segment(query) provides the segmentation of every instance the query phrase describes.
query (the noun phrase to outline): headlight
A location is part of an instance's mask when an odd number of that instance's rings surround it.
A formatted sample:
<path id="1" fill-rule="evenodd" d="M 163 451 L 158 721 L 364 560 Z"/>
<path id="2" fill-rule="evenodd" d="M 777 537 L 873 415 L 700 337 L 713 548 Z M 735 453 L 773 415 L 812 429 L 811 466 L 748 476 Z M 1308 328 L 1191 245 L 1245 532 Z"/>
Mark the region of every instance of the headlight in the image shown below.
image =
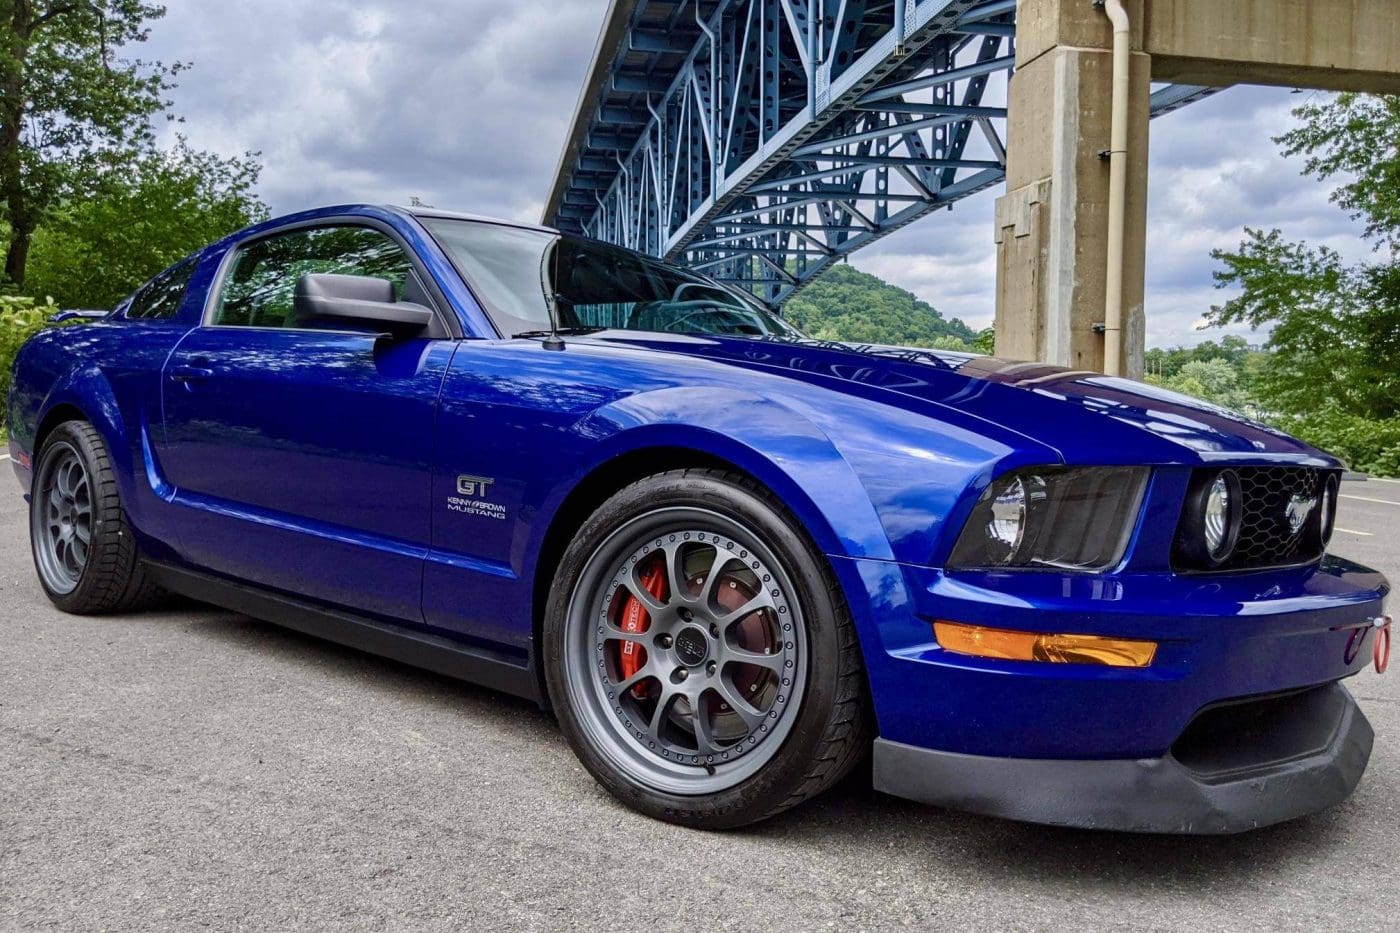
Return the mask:
<path id="1" fill-rule="evenodd" d="M 1219 563 L 1224 561 L 1234 548 L 1230 538 L 1232 519 L 1238 497 L 1227 478 L 1234 474 L 1222 473 L 1214 479 L 1209 489 L 1204 507 L 1203 519 L 1206 550 L 1213 562 Z"/>
<path id="2" fill-rule="evenodd" d="M 1329 546 L 1335 526 L 1336 513 L 1338 502 L 1339 480 L 1337 474 L 1333 473 L 1327 477 L 1321 502 L 1321 543 L 1323 548 Z"/>
<path id="3" fill-rule="evenodd" d="M 1239 475 L 1232 468 L 1217 471 L 1200 471 L 1191 483 L 1184 508 L 1176 545 L 1178 565 L 1213 570 L 1224 565 L 1234 553 L 1240 534 L 1243 498 Z"/>
<path id="4" fill-rule="evenodd" d="M 1149 471 L 1145 468 L 1109 467 L 1046 467 L 1015 471 L 994 481 L 978 500 L 954 548 L 948 565 L 954 569 L 1035 568 L 1078 570 L 1103 570 L 1115 566 L 1124 554 L 1138 514 Z"/>
<path id="5" fill-rule="evenodd" d="M 1018 477 L 994 497 L 991 506 L 991 517 L 987 533 L 995 543 L 1006 549 L 1008 553 L 1014 553 L 1020 546 L 1023 541 L 1029 504 L 1024 480 Z"/>

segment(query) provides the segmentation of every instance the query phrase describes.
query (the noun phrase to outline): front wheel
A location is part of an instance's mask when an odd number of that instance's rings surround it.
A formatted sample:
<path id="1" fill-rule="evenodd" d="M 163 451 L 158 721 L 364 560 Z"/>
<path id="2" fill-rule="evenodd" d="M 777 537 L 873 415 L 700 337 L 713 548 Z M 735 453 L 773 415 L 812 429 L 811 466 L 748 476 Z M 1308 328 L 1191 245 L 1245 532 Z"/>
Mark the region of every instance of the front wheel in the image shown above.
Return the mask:
<path id="1" fill-rule="evenodd" d="M 566 551 L 549 598 L 544 634 L 545 669 L 550 695 L 571 746 L 594 777 L 621 801 L 651 816 L 700 828 L 728 828 L 764 819 L 821 792 L 847 773 L 869 747 L 864 676 L 852 621 L 825 561 L 775 498 L 744 478 L 719 471 L 698 469 L 665 473 L 641 480 L 609 499 L 589 520 Z"/>

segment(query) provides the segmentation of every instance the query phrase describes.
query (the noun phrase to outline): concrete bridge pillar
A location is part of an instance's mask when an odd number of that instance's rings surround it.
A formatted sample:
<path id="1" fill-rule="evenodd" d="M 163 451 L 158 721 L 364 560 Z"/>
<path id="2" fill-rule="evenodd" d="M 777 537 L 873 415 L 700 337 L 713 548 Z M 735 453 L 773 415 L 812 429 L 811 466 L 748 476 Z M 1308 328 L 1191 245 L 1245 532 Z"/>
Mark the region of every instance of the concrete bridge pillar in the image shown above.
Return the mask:
<path id="1" fill-rule="evenodd" d="M 1007 194 L 998 201 L 996 212 L 997 268 L 997 354 L 1019 359 L 1040 360 L 1077 369 L 1102 371 L 1108 219 L 1109 163 L 1100 156 L 1110 148 L 1113 32 L 1107 18 L 1087 0 L 1021 0 L 1018 11 L 1016 71 L 1010 83 Z M 1138 50 L 1132 55 L 1124 321 L 1121 335 L 1127 371 L 1140 373 L 1145 332 L 1143 305 L 1145 266 L 1150 60 Z M 1141 24 L 1134 26 L 1134 48 L 1141 49 Z"/>
<path id="2" fill-rule="evenodd" d="M 1104 319 L 1107 261 L 1109 166 L 1100 156 L 1110 145 L 1112 80 L 1112 31 L 1107 17 L 1093 0 L 1018 0 L 1017 69 L 1010 84 L 1007 193 L 997 203 L 997 355 L 1102 371 L 1104 358 Z M 1145 339 L 1144 287 L 1146 250 L 1150 84 L 1153 80 L 1213 86 L 1241 83 L 1400 93 L 1400 2 L 1381 0 L 1128 0 L 1132 37 L 1123 325 L 1120 334 L 1124 375 L 1141 376 Z"/>

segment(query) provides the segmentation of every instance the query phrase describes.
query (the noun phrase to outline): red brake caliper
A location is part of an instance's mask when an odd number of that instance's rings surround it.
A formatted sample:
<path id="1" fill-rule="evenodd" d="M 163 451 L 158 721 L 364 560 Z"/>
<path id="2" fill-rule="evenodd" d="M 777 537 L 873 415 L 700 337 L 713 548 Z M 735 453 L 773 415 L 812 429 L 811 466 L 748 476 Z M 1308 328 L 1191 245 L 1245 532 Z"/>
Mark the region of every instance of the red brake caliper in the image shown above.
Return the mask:
<path id="1" fill-rule="evenodd" d="M 642 634 L 648 630 L 650 623 L 649 613 L 635 596 L 629 595 L 623 607 L 619 628 L 627 634 Z M 640 575 L 640 583 L 651 595 L 663 602 L 668 598 L 664 561 L 657 561 Z M 635 674 L 642 666 L 644 649 L 637 641 L 627 640 L 622 643 L 620 662 L 620 673 L 624 680 Z M 645 695 L 644 685 L 639 683 L 632 688 L 632 694 L 640 699 Z"/>

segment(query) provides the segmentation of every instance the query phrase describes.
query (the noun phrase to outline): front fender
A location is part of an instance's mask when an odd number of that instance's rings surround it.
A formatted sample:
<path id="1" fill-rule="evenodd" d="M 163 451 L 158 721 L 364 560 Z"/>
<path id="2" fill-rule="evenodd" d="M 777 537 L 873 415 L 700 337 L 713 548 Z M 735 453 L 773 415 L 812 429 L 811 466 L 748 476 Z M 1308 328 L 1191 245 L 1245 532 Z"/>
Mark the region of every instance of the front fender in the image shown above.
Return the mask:
<path id="1" fill-rule="evenodd" d="M 787 504 L 825 553 L 879 559 L 894 559 L 889 540 L 859 477 L 822 429 L 791 406 L 750 393 L 725 388 L 672 387 L 628 396 L 598 410 L 574 428 L 585 436 L 605 437 L 580 475 L 557 485 L 548 498 L 555 509 L 578 480 L 614 458 L 650 448 L 693 449 L 731 463 L 767 486 Z"/>
<path id="2" fill-rule="evenodd" d="M 618 398 L 578 422 L 572 431 L 594 443 L 578 445 L 591 453 L 585 464 L 537 496 L 550 520 L 571 489 L 610 460 L 650 448 L 694 449 L 737 465 L 776 492 L 790 507 L 826 555 L 927 565 L 945 549 L 983 489 L 998 472 L 1020 466 L 1058 461 L 1054 451 L 1030 442 L 1014 446 L 900 407 L 816 390 L 791 392 L 772 397 L 724 386 L 662 388 Z"/>

